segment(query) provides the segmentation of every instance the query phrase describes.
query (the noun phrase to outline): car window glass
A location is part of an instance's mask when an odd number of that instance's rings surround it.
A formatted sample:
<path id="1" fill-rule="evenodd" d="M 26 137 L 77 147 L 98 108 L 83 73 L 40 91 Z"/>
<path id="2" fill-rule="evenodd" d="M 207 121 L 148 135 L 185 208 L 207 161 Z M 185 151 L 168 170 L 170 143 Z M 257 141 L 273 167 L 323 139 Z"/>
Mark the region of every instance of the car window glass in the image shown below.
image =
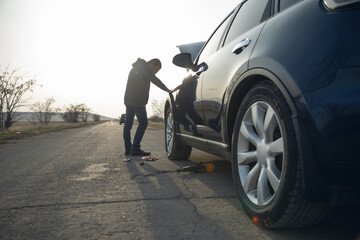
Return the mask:
<path id="1" fill-rule="evenodd" d="M 290 6 L 299 1 L 300 0 L 280 0 L 279 3 L 279 11 L 281 11 Z"/>
<path id="2" fill-rule="evenodd" d="M 242 5 L 235 18 L 232 24 L 228 33 L 225 41 L 225 45 L 233 40 L 239 36 L 268 18 L 270 16 L 271 4 L 271 0 L 248 0 Z"/>
<path id="3" fill-rule="evenodd" d="M 216 52 L 220 44 L 220 42 L 222 38 L 226 28 L 231 18 L 230 15 L 229 15 L 225 21 L 221 24 L 211 37 L 206 44 L 206 45 L 200 55 L 198 61 L 198 63 L 202 63 L 207 57 Z"/>

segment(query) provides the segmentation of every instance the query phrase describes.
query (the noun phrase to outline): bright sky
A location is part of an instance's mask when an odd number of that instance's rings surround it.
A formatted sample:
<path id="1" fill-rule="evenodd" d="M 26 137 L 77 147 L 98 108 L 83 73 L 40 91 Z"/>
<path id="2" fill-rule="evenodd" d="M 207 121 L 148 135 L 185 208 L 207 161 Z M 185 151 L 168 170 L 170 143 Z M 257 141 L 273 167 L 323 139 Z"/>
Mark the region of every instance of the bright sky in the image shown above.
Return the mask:
<path id="1" fill-rule="evenodd" d="M 116 118 L 126 111 L 123 101 L 127 78 L 132 63 L 139 57 L 148 60 L 156 57 L 162 61 L 163 67 L 157 75 L 169 89 L 176 87 L 186 75 L 186 71 L 173 65 L 171 61 L 174 55 L 178 53 L 177 45 L 206 40 L 216 27 L 234 7 L 238 4 L 239 0 L 180 0 L 176 1 L 166 0 L 133 0 L 129 1 L 113 0 L 0 0 L 0 63 L 9 62 L 14 66 L 36 76 L 37 82 L 43 86 L 35 88 L 29 103 L 42 102 L 47 98 L 52 97 L 56 100 L 55 107 L 62 107 L 66 105 L 84 103 L 91 108 L 93 113 Z M 148 114 L 151 117 L 151 99 L 162 101 L 166 98 L 167 94 L 152 84 L 150 92 L 150 98 L 147 106 Z"/>

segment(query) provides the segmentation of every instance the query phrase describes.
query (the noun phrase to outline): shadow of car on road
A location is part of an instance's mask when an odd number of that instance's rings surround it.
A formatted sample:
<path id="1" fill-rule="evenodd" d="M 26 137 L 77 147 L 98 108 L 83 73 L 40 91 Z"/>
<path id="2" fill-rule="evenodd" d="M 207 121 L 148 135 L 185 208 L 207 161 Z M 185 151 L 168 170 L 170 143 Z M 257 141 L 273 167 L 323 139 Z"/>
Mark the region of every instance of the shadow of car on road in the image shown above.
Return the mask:
<path id="1" fill-rule="evenodd" d="M 334 206 L 330 208 L 328 215 L 322 222 L 314 226 L 296 229 L 274 229 L 272 230 L 259 227 L 270 239 L 287 239 L 291 236 L 291 239 L 342 239 L 360 240 L 360 204 L 358 205 L 346 205 Z M 196 162 L 200 161 L 204 164 L 211 162 L 215 164 L 215 171 L 210 173 L 204 173 L 207 174 L 211 174 L 214 181 L 209 181 L 209 178 L 204 178 L 199 174 L 195 174 L 187 175 L 188 178 L 196 178 L 201 181 L 218 194 L 223 196 L 224 192 L 230 193 L 232 191 L 227 188 L 225 190 L 218 187 L 214 182 L 221 182 L 221 184 L 227 184 L 233 188 L 232 170 L 231 163 L 220 159 L 215 156 L 208 155 L 207 153 L 198 153 L 193 155 L 189 159 L 192 161 L 179 161 L 179 165 L 186 163 L 190 165 Z M 236 207 L 241 204 L 239 200 L 237 201 L 229 201 Z M 233 189 L 232 197 L 236 197 L 235 189 Z M 239 211 L 243 211 L 242 206 Z"/>
<path id="2" fill-rule="evenodd" d="M 188 160 L 181 160 L 171 161 L 162 157 L 154 162 L 141 161 L 141 157 L 135 157 L 130 163 L 126 163 L 131 180 L 135 182 L 141 194 L 141 200 L 144 204 L 147 228 L 155 239 L 171 238 L 175 239 L 182 238 L 193 239 L 197 238 L 228 239 L 242 239 L 305 239 L 309 240 L 316 239 L 343 239 L 360 240 L 360 222 L 360 206 L 336 206 L 331 209 L 327 218 L 315 226 L 296 229 L 267 229 L 257 226 L 248 218 L 237 197 L 233 185 L 232 170 L 231 163 L 212 155 L 195 150 Z M 199 161 L 202 165 L 213 163 L 215 167 L 213 172 L 181 172 L 175 171 L 179 168 L 193 165 Z M 170 161 L 161 165 L 161 161 Z M 138 164 L 144 162 L 143 166 Z"/>

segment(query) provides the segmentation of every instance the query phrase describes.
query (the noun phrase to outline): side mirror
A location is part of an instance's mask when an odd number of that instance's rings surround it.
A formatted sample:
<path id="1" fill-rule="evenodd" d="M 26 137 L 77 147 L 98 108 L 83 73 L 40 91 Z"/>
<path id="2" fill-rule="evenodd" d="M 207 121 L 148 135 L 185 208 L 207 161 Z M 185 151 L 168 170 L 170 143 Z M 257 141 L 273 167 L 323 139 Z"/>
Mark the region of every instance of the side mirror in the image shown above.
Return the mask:
<path id="1" fill-rule="evenodd" d="M 193 69 L 194 67 L 194 65 L 191 58 L 191 54 L 189 53 L 181 53 L 174 56 L 173 60 L 173 64 L 175 64 L 177 66 L 189 69 Z"/>
<path id="2" fill-rule="evenodd" d="M 200 64 L 193 70 L 196 71 L 196 75 L 199 76 L 208 69 L 208 65 L 204 62 Z"/>

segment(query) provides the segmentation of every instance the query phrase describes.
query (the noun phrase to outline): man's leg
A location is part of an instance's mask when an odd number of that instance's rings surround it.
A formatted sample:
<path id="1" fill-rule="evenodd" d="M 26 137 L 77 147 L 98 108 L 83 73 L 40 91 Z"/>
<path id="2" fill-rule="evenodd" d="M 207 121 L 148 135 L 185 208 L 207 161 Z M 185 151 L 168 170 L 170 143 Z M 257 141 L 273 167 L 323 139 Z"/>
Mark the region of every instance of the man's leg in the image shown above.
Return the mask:
<path id="1" fill-rule="evenodd" d="M 135 135 L 132 148 L 132 154 L 135 155 L 149 155 L 151 154 L 147 152 L 143 152 L 140 148 L 141 146 L 140 144 L 148 124 L 146 108 L 145 106 L 143 107 L 134 107 L 134 111 L 136 116 L 139 123 Z"/>
<path id="2" fill-rule="evenodd" d="M 135 113 L 133 107 L 130 106 L 126 106 L 126 118 L 124 127 L 123 131 L 123 135 L 125 146 L 125 154 L 130 154 L 130 151 L 132 147 L 131 140 L 131 134 L 130 134 L 133 124 Z"/>

